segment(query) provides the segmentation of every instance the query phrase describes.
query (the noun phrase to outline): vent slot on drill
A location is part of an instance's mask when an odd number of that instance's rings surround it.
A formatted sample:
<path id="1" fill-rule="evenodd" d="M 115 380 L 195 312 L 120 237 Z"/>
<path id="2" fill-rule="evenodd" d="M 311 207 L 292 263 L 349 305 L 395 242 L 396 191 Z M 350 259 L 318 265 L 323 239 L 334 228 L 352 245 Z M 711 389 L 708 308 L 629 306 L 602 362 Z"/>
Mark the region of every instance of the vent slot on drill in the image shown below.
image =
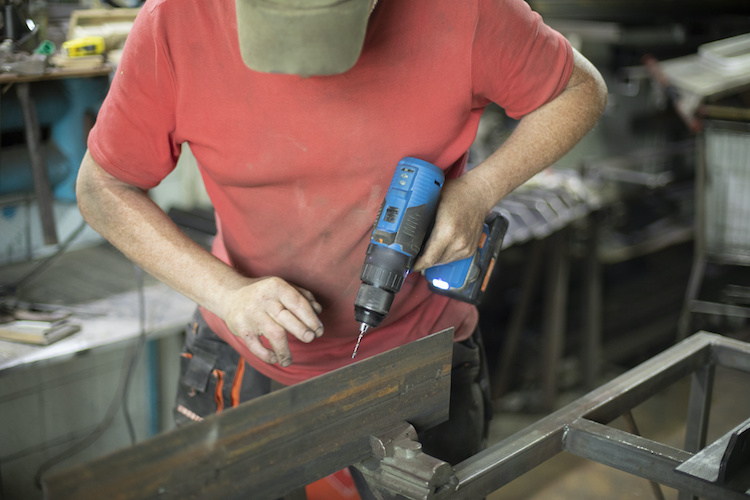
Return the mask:
<path id="1" fill-rule="evenodd" d="M 399 211 L 398 207 L 391 206 L 386 209 L 385 217 L 384 215 L 384 221 L 388 223 L 394 223 L 396 222 L 398 217 Z"/>

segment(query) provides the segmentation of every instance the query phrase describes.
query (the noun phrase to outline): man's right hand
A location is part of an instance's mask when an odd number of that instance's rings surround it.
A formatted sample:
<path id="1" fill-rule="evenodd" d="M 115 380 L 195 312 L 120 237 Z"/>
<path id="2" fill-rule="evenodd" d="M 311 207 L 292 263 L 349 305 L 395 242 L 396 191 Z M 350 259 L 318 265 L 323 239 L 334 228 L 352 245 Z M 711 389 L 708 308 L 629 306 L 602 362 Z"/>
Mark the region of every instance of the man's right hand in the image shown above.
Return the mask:
<path id="1" fill-rule="evenodd" d="M 152 201 L 145 190 L 120 180 L 106 171 L 87 152 L 80 167 L 76 186 L 79 209 L 89 225 L 148 273 L 224 319 L 233 333 L 243 339 L 252 353 L 265 362 L 288 366 L 292 361 L 286 336 L 288 332 L 305 343 L 323 334 L 323 327 L 317 315 L 322 308 L 310 292 L 273 277 L 253 279 L 243 276 L 185 235 L 158 205 Z M 259 339 L 260 335 L 266 337 L 271 349 L 267 349 Z"/>
<path id="2" fill-rule="evenodd" d="M 254 280 L 230 294 L 225 308 L 223 317 L 233 334 L 243 339 L 251 352 L 260 359 L 271 364 L 277 363 L 283 367 L 289 366 L 292 361 L 287 339 L 287 332 L 301 341 L 308 343 L 323 334 L 323 326 L 317 315 L 322 311 L 322 307 L 308 290 L 292 285 L 282 279 L 275 277 L 267 277 Z M 266 348 L 261 342 L 260 336 L 266 337 L 271 349 Z"/>

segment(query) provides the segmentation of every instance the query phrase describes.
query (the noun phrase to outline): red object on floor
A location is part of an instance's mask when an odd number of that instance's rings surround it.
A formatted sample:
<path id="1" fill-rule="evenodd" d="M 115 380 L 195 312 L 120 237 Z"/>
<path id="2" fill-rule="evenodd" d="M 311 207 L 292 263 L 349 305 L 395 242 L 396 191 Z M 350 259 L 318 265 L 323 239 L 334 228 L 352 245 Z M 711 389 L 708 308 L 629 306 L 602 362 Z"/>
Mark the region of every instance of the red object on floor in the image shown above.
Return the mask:
<path id="1" fill-rule="evenodd" d="M 343 469 L 337 472 L 319 480 L 311 484 L 306 487 L 307 500 L 361 500 L 348 469 Z"/>

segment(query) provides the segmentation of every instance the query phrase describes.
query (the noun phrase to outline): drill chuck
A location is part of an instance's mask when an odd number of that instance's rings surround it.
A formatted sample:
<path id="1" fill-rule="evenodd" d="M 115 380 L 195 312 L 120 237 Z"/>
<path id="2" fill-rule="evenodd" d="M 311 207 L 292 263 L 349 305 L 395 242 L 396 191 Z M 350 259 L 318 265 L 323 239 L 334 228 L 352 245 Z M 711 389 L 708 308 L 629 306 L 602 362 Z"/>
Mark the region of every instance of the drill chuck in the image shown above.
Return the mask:
<path id="1" fill-rule="evenodd" d="M 360 277 L 362 282 L 355 301 L 355 319 L 372 327 L 377 327 L 388 314 L 395 294 L 400 290 L 407 275 L 413 263 L 413 257 L 387 247 L 370 243 Z"/>
<path id="2" fill-rule="evenodd" d="M 357 295 L 355 305 L 355 318 L 357 322 L 373 327 L 377 327 L 386 317 L 390 309 L 394 297 L 394 293 L 366 284 L 362 284 Z"/>

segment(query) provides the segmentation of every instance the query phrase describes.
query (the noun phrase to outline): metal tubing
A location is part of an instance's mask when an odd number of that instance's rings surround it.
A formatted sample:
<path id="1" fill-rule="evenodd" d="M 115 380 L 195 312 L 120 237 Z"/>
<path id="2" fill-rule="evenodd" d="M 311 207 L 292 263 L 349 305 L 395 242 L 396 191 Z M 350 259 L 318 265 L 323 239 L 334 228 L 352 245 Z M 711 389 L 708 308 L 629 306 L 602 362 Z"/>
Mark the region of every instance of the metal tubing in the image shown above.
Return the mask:
<path id="1" fill-rule="evenodd" d="M 603 288 L 602 264 L 598 256 L 599 241 L 598 243 L 599 228 L 602 216 L 599 212 L 595 212 L 587 219 L 586 236 L 585 289 L 584 294 L 586 301 L 586 308 L 584 320 L 584 334 L 582 354 L 581 358 L 584 388 L 589 391 L 594 389 L 597 385 L 600 369 L 602 354 L 603 296 L 604 292 Z"/>
<path id="2" fill-rule="evenodd" d="M 695 299 L 701 286 L 706 265 L 706 260 L 704 256 L 698 253 L 696 248 L 690 275 L 682 308 L 678 322 L 678 332 L 677 341 L 685 339 L 689 334 L 692 322 L 692 303 Z"/>
<path id="3" fill-rule="evenodd" d="M 735 340 L 722 337 L 722 341 L 713 346 L 712 351 L 712 362 L 717 365 L 722 367 L 750 373 L 750 344 Z"/>
<path id="4" fill-rule="evenodd" d="M 678 322 L 677 341 L 684 340 L 691 332 L 692 313 L 691 304 L 697 297 L 701 287 L 707 262 L 705 244 L 706 224 L 705 201 L 706 195 L 705 191 L 706 181 L 706 147 L 705 131 L 697 136 L 695 143 L 696 150 L 695 189 L 695 205 L 696 209 L 695 220 L 694 253 L 692 267 L 680 317 Z"/>
<path id="5" fill-rule="evenodd" d="M 628 427 L 629 432 L 637 436 L 642 436 L 632 413 L 632 411 L 629 411 L 623 414 L 624 419 Z M 650 480 L 649 482 L 653 493 L 657 500 L 665 500 L 661 487 L 656 481 Z"/>
<path id="6" fill-rule="evenodd" d="M 715 369 L 714 365 L 709 364 L 692 374 L 687 414 L 687 420 L 684 450 L 695 454 L 705 446 L 708 427 Z M 695 496 L 687 492 L 679 492 L 678 500 L 698 500 Z"/>
<path id="7" fill-rule="evenodd" d="M 370 436 L 405 419 L 419 430 L 444 421 L 448 415 L 453 338 L 452 328 L 371 358 L 365 359 L 316 378 L 275 392 L 206 418 L 203 422 L 189 425 L 87 464 L 77 465 L 42 479 L 46 500 L 89 498 L 148 499 L 232 499 L 237 498 L 274 499 L 365 458 L 370 454 Z"/>
<path id="8" fill-rule="evenodd" d="M 567 319 L 567 305 L 570 269 L 570 258 L 566 243 L 567 233 L 564 229 L 555 233 L 552 238 L 550 250 L 552 251 L 551 264 L 546 286 L 544 320 L 541 351 L 540 368 L 541 393 L 540 404 L 544 410 L 551 411 L 556 406 L 558 391 L 560 362 L 564 348 Z"/>
<path id="9" fill-rule="evenodd" d="M 745 318 L 750 317 L 750 308 L 736 305 L 717 302 L 695 300 L 691 300 L 689 304 L 691 312 L 715 315 L 740 317 Z"/>
<path id="10" fill-rule="evenodd" d="M 603 423 L 607 423 L 633 408 L 666 387 L 711 361 L 712 346 L 728 340 L 717 335 L 702 332 L 687 339 L 546 417 L 535 424 L 511 436 L 454 467 L 459 481 L 455 498 L 464 499 L 480 498 L 501 487 L 562 451 L 562 439 L 568 425 L 581 417 Z"/>
<path id="11" fill-rule="evenodd" d="M 746 463 L 745 454 L 742 446 L 736 447 L 736 440 L 742 432 L 747 430 L 750 425 L 750 419 L 747 419 L 715 441 L 701 450 L 678 467 L 676 471 L 680 473 L 689 475 L 706 481 L 732 485 L 736 489 L 750 493 L 750 465 Z M 734 463 L 740 470 L 735 469 L 728 471 L 727 467 L 734 469 L 729 463 L 734 461 L 739 459 L 739 463 Z M 746 469 L 742 472 L 743 464 Z M 731 444 L 734 438 L 734 445 Z M 738 451 L 739 455 L 734 456 Z"/>
<path id="12" fill-rule="evenodd" d="M 450 498 L 470 500 L 481 498 L 500 488 L 561 452 L 563 435 L 567 421 L 567 415 L 558 412 L 544 419 L 530 428 L 519 432 L 453 467 L 459 482 L 455 495 Z"/>
<path id="13" fill-rule="evenodd" d="M 690 337 L 681 343 L 645 362 L 635 369 L 607 384 L 602 388 L 610 388 L 610 398 L 593 407 L 582 416 L 600 423 L 610 423 L 625 411 L 634 408 L 654 395 L 658 392 L 697 370 L 710 361 L 711 349 L 711 340 L 720 336 L 711 334 L 701 334 Z"/>
<path id="14" fill-rule="evenodd" d="M 517 367 L 516 361 L 524 324 L 528 316 L 535 291 L 537 287 L 538 276 L 543 265 L 543 252 L 545 245 L 545 240 L 533 240 L 530 244 L 530 256 L 525 267 L 521 290 L 520 299 L 517 306 L 513 310 L 505 339 L 501 350 L 495 375 L 492 383 L 493 399 L 497 399 L 504 395 L 510 389 L 512 380 L 512 370 Z"/>
<path id="15" fill-rule="evenodd" d="M 709 420 L 710 407 L 713 390 L 713 385 L 715 369 L 714 365 L 707 365 L 692 374 L 689 400 L 685 443 L 684 448 L 687 452 L 696 453 L 706 445 L 706 438 Z"/>
<path id="16" fill-rule="evenodd" d="M 690 453 L 641 437 L 585 419 L 580 419 L 570 425 L 565 437 L 565 450 L 573 454 L 675 488 L 681 491 L 690 491 L 708 500 L 747 500 L 747 496 L 742 492 L 730 490 L 720 485 L 676 472 L 675 468 L 693 456 Z"/>

